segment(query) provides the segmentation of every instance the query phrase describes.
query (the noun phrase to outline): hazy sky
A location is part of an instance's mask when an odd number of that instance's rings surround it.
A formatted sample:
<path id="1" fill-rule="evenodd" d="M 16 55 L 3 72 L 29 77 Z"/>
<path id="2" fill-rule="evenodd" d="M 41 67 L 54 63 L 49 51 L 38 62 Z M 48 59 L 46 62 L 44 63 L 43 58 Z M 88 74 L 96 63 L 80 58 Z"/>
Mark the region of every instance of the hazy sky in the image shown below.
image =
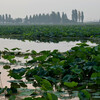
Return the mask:
<path id="1" fill-rule="evenodd" d="M 55 12 L 60 11 L 62 14 L 62 12 L 66 12 L 68 16 L 68 18 L 71 18 L 71 13 L 72 9 L 76 9 L 82 11 L 84 11 L 85 17 L 85 21 L 94 20 L 99 20 L 100 18 L 100 0 L 0 0 L 0 14 L 6 14 L 4 13 L 11 14 L 13 18 L 18 17 L 25 17 L 25 15 L 31 15 L 41 13 L 50 13 L 52 11 L 57 11 Z"/>

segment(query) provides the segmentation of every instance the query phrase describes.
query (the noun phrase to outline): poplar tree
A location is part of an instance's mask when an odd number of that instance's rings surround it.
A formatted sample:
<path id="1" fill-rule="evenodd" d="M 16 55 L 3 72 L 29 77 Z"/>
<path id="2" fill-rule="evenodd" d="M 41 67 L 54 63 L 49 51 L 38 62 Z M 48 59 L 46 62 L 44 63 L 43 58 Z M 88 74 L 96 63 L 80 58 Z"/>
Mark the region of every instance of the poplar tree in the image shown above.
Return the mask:
<path id="1" fill-rule="evenodd" d="M 60 24 L 61 23 L 61 19 L 60 12 L 57 12 L 57 23 Z"/>
<path id="2" fill-rule="evenodd" d="M 63 24 L 67 23 L 68 19 L 66 14 L 63 12 L 62 15 L 62 22 Z"/>
<path id="3" fill-rule="evenodd" d="M 73 16 L 75 16 L 74 12 L 76 11 L 72 10 L 72 21 L 74 22 L 75 21 L 75 17 Z"/>
<path id="4" fill-rule="evenodd" d="M 5 21 L 5 16 L 3 14 L 2 19 L 3 24 Z"/>
<path id="5" fill-rule="evenodd" d="M 2 16 L 0 14 L 0 24 L 2 21 Z"/>
<path id="6" fill-rule="evenodd" d="M 81 19 L 81 14 L 79 10 L 78 15 L 78 20 L 80 23 Z"/>
<path id="7" fill-rule="evenodd" d="M 75 21 L 76 22 L 77 22 L 78 16 L 77 10 L 75 8 L 74 13 L 74 15 L 75 19 L 74 17 Z"/>
<path id="8" fill-rule="evenodd" d="M 8 15 L 6 13 L 5 17 L 5 21 L 7 24 L 8 20 Z"/>
<path id="9" fill-rule="evenodd" d="M 81 21 L 83 24 L 84 18 L 84 14 L 82 10 L 81 15 Z"/>
<path id="10" fill-rule="evenodd" d="M 32 16 L 30 14 L 29 21 L 31 24 L 32 22 Z"/>
<path id="11" fill-rule="evenodd" d="M 28 16 L 26 14 L 26 17 L 24 19 L 24 23 L 28 23 Z"/>

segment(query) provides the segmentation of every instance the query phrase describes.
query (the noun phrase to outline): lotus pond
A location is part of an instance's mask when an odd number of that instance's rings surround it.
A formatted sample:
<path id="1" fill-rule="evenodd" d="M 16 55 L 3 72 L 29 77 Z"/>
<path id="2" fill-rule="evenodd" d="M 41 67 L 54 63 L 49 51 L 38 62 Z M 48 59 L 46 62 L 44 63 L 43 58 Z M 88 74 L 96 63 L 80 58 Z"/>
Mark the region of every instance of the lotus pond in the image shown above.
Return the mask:
<path id="1" fill-rule="evenodd" d="M 30 50 L 23 51 L 22 52 L 20 48 L 14 48 L 12 49 L 8 48 L 4 48 L 4 49 L 0 51 L 0 56 L 2 61 L 2 58 L 4 62 L 1 62 L 1 68 L 2 66 L 6 73 L 7 71 L 8 77 L 12 79 L 11 80 L 9 79 L 8 81 L 10 85 L 4 87 L 2 83 L 2 78 L 4 77 L 1 77 L 1 85 L 0 92 L 3 97 L 5 97 L 4 96 L 10 100 L 18 100 L 16 99 L 23 100 L 70 100 L 74 100 L 75 97 L 79 97 L 76 99 L 85 100 L 99 100 L 100 98 L 100 45 L 98 45 L 94 44 L 92 47 L 85 43 L 80 43 L 79 41 L 74 44 L 71 49 L 65 51 L 53 50 L 46 50 L 40 51 L 32 50 L 33 48 Z M 21 58 L 25 60 L 20 60 L 17 58 Z M 31 88 L 28 87 L 31 86 Z M 2 76 L 2 71 L 1 74 Z"/>
<path id="2" fill-rule="evenodd" d="M 27 26 L 23 25 L 13 26 L 0 26 L 0 81 L 0 99 L 3 100 L 80 100 L 100 100 L 100 25 L 71 25 L 66 26 L 57 25 L 59 26 L 45 25 L 47 26 L 41 25 L 42 26 L 37 25 L 33 26 L 34 25 Z M 35 42 L 31 41 L 34 40 Z"/>

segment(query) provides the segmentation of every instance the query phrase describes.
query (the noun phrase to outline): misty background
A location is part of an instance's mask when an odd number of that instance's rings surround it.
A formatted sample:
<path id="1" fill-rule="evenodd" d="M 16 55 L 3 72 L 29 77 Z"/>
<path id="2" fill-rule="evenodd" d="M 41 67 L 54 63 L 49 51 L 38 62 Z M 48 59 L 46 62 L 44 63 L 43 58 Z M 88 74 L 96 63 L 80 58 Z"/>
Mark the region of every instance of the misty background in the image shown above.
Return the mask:
<path id="1" fill-rule="evenodd" d="M 84 21 L 98 21 L 100 18 L 100 0 L 0 0 L 0 14 L 9 14 L 13 15 L 11 16 L 15 18 L 17 17 L 21 17 L 23 18 L 27 15 L 30 15 L 42 13 L 51 13 L 53 11 L 57 12 L 59 11 L 60 13 L 65 12 L 70 20 L 71 18 L 72 9 L 76 9 L 82 11 L 84 11 L 85 18 Z"/>

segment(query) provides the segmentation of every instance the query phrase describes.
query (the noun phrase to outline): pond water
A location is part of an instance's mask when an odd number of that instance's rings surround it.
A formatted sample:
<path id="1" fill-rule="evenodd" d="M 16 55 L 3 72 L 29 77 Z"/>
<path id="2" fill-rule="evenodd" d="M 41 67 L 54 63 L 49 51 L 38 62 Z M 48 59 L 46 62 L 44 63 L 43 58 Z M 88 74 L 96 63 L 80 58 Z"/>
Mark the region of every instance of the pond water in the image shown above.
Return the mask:
<path id="1" fill-rule="evenodd" d="M 6 39 L 0 38 L 0 50 L 4 50 L 4 48 L 12 49 L 13 48 L 17 47 L 23 49 L 20 51 L 25 52 L 27 50 L 34 50 L 38 52 L 45 50 L 49 50 L 53 51 L 55 49 L 59 50 L 60 52 L 64 52 L 71 49 L 72 47 L 76 46 L 77 43 L 82 43 L 80 41 L 76 41 L 72 42 L 74 41 L 67 42 L 65 41 L 57 43 L 49 42 L 51 43 L 46 42 L 42 42 L 36 41 L 37 42 L 31 41 L 27 41 L 29 40 L 24 41 L 12 39 Z M 91 45 L 92 46 L 96 46 L 96 43 L 92 43 L 88 41 L 87 40 L 87 44 Z"/>
<path id="2" fill-rule="evenodd" d="M 34 50 L 38 52 L 45 50 L 50 50 L 52 51 L 56 49 L 60 51 L 60 52 L 64 52 L 71 49 L 72 47 L 76 46 L 77 43 L 81 43 L 80 41 L 76 41 L 72 42 L 74 41 L 67 42 L 65 41 L 57 43 L 49 42 L 51 43 L 45 42 L 46 43 L 37 41 L 36 42 L 32 41 L 27 41 L 29 40 L 24 41 L 13 39 L 6 39 L 0 38 L 0 50 L 4 50 L 4 48 L 12 49 L 13 48 L 17 48 L 15 47 L 21 48 L 21 51 L 24 52 L 27 50 Z M 1 74 L 0 79 L 1 77 L 0 82 L 0 88 L 1 86 L 3 87 L 8 86 L 9 88 L 10 84 L 6 81 L 10 80 L 9 76 L 8 78 L 7 75 L 8 74 L 6 70 L 3 69 L 3 65 L 0 64 L 0 70 Z M 92 43 L 88 41 L 87 40 L 87 44 L 89 44 L 90 46 L 94 46 L 98 45 L 96 43 Z M 2 60 L 1 58 L 0 61 Z"/>

